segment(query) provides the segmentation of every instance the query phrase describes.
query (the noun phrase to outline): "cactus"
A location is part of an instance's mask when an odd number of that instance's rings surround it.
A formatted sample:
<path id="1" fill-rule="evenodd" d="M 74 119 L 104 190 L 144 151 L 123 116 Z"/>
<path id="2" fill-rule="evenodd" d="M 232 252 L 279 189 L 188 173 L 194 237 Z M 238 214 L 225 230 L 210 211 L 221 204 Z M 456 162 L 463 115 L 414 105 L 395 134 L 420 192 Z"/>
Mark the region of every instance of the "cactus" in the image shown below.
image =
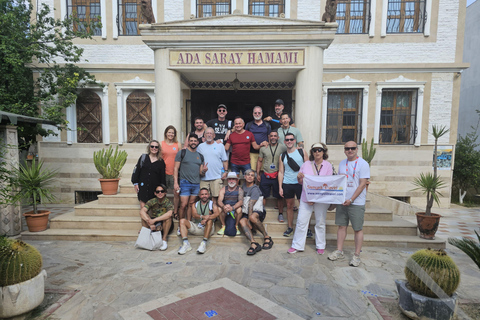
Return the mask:
<path id="1" fill-rule="evenodd" d="M 2 236 L 0 239 L 0 287 L 4 287 L 26 281 L 32 279 L 40 273 L 42 269 L 42 257 L 39 251 L 32 246 L 20 240 L 14 240 Z"/>
<path id="2" fill-rule="evenodd" d="M 440 297 L 435 293 L 440 293 L 439 290 L 435 290 L 432 285 L 431 281 L 424 279 L 421 274 L 422 269 L 440 288 L 444 293 L 450 297 L 456 290 L 460 282 L 460 273 L 458 268 L 452 259 L 448 256 L 444 250 L 423 249 L 418 251 L 411 256 L 407 261 L 405 269 L 405 275 L 409 284 L 414 291 L 422 295 L 434 298 Z"/>
<path id="3" fill-rule="evenodd" d="M 376 152 L 376 148 L 374 148 L 374 139 L 372 138 L 371 142 L 370 149 L 368 148 L 368 144 L 364 138 L 363 141 L 361 145 L 362 147 L 362 157 L 371 167 L 371 161 L 372 161 L 374 157 Z"/>
<path id="4" fill-rule="evenodd" d="M 118 145 L 115 149 L 110 145 L 109 149 L 104 149 L 94 152 L 93 159 L 95 166 L 97 170 L 101 175 L 103 179 L 115 179 L 119 178 L 121 170 L 125 164 L 127 159 L 127 152 L 123 150 L 121 151 L 118 150 Z"/>

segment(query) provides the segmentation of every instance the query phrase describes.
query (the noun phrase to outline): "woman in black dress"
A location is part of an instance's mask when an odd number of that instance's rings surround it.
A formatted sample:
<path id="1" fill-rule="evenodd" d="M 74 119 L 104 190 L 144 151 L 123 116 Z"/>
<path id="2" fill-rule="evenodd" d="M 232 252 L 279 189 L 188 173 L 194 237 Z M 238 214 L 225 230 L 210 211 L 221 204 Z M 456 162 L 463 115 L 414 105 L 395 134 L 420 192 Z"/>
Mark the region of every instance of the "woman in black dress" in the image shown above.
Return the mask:
<path id="1" fill-rule="evenodd" d="M 165 163 L 161 155 L 161 150 L 160 143 L 156 140 L 152 140 L 147 147 L 147 154 L 143 154 L 138 161 L 132 177 L 132 182 L 138 195 L 138 199 L 142 209 L 147 201 L 155 197 L 155 188 L 161 184 L 166 185 L 165 167 Z"/>

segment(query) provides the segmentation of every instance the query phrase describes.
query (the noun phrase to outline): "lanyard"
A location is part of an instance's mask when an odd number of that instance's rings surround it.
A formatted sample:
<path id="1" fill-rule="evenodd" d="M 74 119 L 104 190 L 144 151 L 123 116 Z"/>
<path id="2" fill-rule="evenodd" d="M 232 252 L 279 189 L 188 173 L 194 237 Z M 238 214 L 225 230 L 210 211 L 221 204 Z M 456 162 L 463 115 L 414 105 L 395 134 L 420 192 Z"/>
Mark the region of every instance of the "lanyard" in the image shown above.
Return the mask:
<path id="1" fill-rule="evenodd" d="M 289 128 L 291 127 L 288 128 L 286 134 L 283 128 L 282 129 L 284 135 L 284 139 L 285 137 L 289 132 Z"/>
<path id="2" fill-rule="evenodd" d="M 358 160 L 358 156 L 357 156 L 354 166 L 353 172 L 353 176 L 351 177 L 355 178 L 355 173 Z M 348 162 L 349 162 L 347 158 L 346 164 L 347 180 L 348 178 Z"/>
<path id="3" fill-rule="evenodd" d="M 272 156 L 272 161 L 276 160 L 275 159 L 275 155 L 278 147 L 278 142 L 275 149 L 276 150 L 272 152 L 271 144 L 270 147 L 269 145 Z"/>
<path id="4" fill-rule="evenodd" d="M 209 207 L 209 202 L 206 203 L 205 206 L 202 206 L 202 204 L 200 201 L 200 210 L 201 216 L 205 216 L 205 212 L 206 212 L 208 205 Z M 203 211 L 202 209 L 203 207 Z"/>
<path id="5" fill-rule="evenodd" d="M 316 170 L 318 177 L 320 174 L 320 172 L 323 166 L 323 162 L 322 160 L 322 165 L 321 163 L 319 170 L 315 162 L 313 160 L 314 167 L 315 165 L 315 170 Z"/>

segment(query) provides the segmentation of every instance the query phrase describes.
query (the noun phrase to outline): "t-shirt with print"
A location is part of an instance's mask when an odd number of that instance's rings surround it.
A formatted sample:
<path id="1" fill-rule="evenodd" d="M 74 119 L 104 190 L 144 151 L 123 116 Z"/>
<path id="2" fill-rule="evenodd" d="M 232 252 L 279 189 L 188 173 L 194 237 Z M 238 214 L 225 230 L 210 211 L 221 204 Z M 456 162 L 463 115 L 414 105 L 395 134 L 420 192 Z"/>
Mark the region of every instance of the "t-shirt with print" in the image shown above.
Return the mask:
<path id="1" fill-rule="evenodd" d="M 195 208 L 197 212 L 198 215 L 203 216 L 212 214 L 213 208 L 213 202 L 214 201 L 210 200 L 204 205 L 201 201 L 197 201 L 195 204 Z M 199 219 L 193 218 L 193 223 L 197 224 L 201 222 L 201 219 Z"/>
<path id="2" fill-rule="evenodd" d="M 200 167 L 203 163 L 201 159 L 200 155 L 197 151 L 191 152 L 187 147 L 185 155 L 182 162 L 181 159 L 181 151 L 177 153 L 175 158 L 175 162 L 179 162 L 181 161 L 180 167 L 179 174 L 179 179 L 184 179 L 188 181 L 193 184 L 200 184 Z"/>
<path id="3" fill-rule="evenodd" d="M 297 180 L 298 171 L 293 171 L 291 167 L 287 164 L 288 159 L 286 155 L 283 162 L 284 166 L 284 174 L 283 183 L 286 184 L 298 184 L 298 178 Z M 304 160 L 300 153 L 298 149 L 295 149 L 293 153 L 288 153 L 288 156 L 294 160 L 300 167 L 304 164 Z"/>
<path id="4" fill-rule="evenodd" d="M 301 167 L 299 171 L 305 175 L 312 175 L 329 176 L 333 174 L 333 168 L 331 163 L 325 160 L 324 160 L 318 169 L 315 165 L 314 161 L 306 161 Z M 302 189 L 301 201 L 306 202 L 307 202 L 305 188 Z"/>
<path id="5" fill-rule="evenodd" d="M 263 172 L 270 173 L 277 172 L 279 168 L 279 159 L 281 154 L 287 150 L 286 146 L 282 144 L 277 143 L 277 146 L 271 146 L 261 147 L 259 151 L 259 158 L 263 159 L 262 166 Z"/>
<path id="6" fill-rule="evenodd" d="M 348 161 L 348 159 L 345 159 L 340 162 L 338 170 L 338 174 L 342 174 L 347 175 L 347 180 L 346 199 L 350 199 L 353 195 L 358 187 L 361 179 L 370 179 L 370 168 L 367 162 L 361 157 L 357 157 L 357 159 L 353 161 Z M 366 187 L 354 201 L 353 205 L 365 205 L 366 199 Z M 346 170 L 348 164 L 348 171 Z"/>
<path id="7" fill-rule="evenodd" d="M 249 131 L 245 130 L 241 135 L 236 132 L 232 132 L 229 137 L 227 141 L 232 147 L 232 152 L 231 163 L 238 165 L 245 165 L 250 163 L 250 156 L 249 152 L 251 143 L 255 141 L 255 136 Z"/>
<path id="8" fill-rule="evenodd" d="M 232 127 L 232 120 L 226 120 L 221 121 L 217 119 L 212 119 L 210 120 L 206 123 L 207 127 L 211 127 L 214 129 L 215 135 L 215 140 L 221 139 L 225 144 L 225 137 L 227 133 Z"/>
<path id="9" fill-rule="evenodd" d="M 179 150 L 178 143 L 174 143 L 170 145 L 169 145 L 164 141 L 161 142 L 162 153 L 162 157 L 165 163 L 166 168 L 164 172 L 168 175 L 173 175 L 174 173 L 174 167 L 175 157 Z"/>
<path id="10" fill-rule="evenodd" d="M 208 165 L 208 169 L 204 176 L 200 180 L 208 181 L 220 179 L 222 174 L 221 170 L 223 167 L 223 161 L 229 161 L 223 144 L 219 144 L 215 142 L 211 144 L 204 142 L 198 146 L 197 151 L 204 156 L 204 162 Z"/>
<path id="11" fill-rule="evenodd" d="M 170 200 L 166 197 L 165 198 L 164 196 L 163 201 L 159 202 L 158 198 L 153 198 L 146 202 L 145 207 L 150 218 L 153 219 L 161 216 L 169 211 L 173 211 L 173 205 Z"/>

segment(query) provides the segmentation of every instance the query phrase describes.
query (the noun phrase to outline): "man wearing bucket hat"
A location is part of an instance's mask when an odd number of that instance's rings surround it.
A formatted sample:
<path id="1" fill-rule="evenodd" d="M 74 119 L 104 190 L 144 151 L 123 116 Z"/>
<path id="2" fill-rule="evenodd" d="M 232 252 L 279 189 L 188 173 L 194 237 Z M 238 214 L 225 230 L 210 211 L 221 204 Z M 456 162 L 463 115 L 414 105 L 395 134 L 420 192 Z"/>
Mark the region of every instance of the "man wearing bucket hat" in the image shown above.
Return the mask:
<path id="1" fill-rule="evenodd" d="M 229 172 L 227 176 L 227 186 L 226 186 L 220 190 L 218 198 L 218 206 L 220 210 L 220 220 L 222 224 L 222 228 L 218 232 L 217 234 L 222 235 L 225 233 L 225 225 L 226 215 L 230 214 L 234 216 L 236 221 L 235 220 L 236 233 L 237 235 L 241 234 L 238 228 L 239 221 L 242 215 L 243 196 L 244 194 L 243 190 L 238 185 L 239 180 L 237 174 L 234 172 Z"/>

